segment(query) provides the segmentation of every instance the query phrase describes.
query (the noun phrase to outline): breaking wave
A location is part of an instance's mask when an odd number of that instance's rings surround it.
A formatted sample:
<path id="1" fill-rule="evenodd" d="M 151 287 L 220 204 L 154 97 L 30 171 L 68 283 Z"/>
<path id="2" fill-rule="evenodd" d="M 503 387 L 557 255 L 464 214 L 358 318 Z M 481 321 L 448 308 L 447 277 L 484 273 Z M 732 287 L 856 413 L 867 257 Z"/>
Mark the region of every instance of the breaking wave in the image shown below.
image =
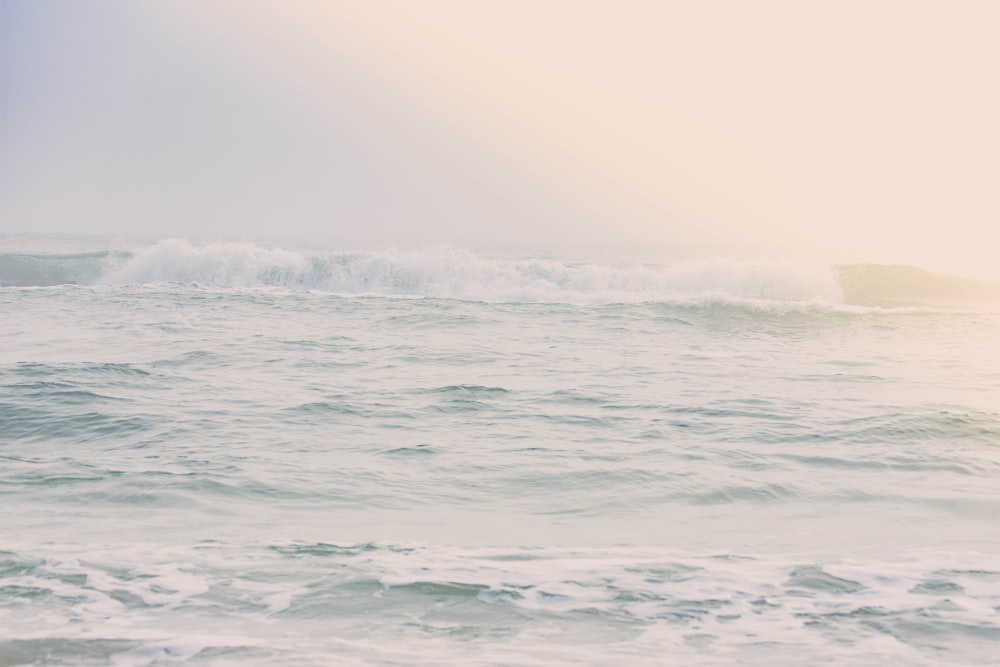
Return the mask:
<path id="1" fill-rule="evenodd" d="M 860 265 L 834 267 L 796 260 L 705 258 L 679 260 L 665 265 L 558 261 L 546 258 L 491 258 L 463 249 L 440 247 L 409 251 L 390 250 L 338 252 L 314 255 L 244 243 L 193 244 L 172 238 L 134 251 L 110 251 L 54 255 L 20 253 L 0 255 L 0 286 L 46 286 L 66 284 L 98 284 L 111 285 L 173 283 L 228 287 L 266 287 L 326 291 L 340 294 L 423 297 L 509 302 L 605 303 L 720 301 L 747 303 L 905 306 L 980 299 L 1000 299 L 1000 285 L 931 274 L 913 267 Z"/>

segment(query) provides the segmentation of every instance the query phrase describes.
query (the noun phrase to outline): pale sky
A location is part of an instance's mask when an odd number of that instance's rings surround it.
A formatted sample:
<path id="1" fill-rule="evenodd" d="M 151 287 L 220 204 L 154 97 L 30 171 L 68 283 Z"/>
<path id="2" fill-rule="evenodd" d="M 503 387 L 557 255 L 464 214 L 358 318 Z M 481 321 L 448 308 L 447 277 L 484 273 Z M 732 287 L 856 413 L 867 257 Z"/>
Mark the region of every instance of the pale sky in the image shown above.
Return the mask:
<path id="1" fill-rule="evenodd" d="M 491 2 L 447 1 L 82 0 L 78 1 L 0 0 L 0 231 L 243 238 L 293 236 L 382 244 L 562 241 L 743 244 L 778 252 L 822 253 L 838 261 L 903 262 L 999 279 L 1000 213 L 1000 39 L 1000 3 L 892 1 Z"/>

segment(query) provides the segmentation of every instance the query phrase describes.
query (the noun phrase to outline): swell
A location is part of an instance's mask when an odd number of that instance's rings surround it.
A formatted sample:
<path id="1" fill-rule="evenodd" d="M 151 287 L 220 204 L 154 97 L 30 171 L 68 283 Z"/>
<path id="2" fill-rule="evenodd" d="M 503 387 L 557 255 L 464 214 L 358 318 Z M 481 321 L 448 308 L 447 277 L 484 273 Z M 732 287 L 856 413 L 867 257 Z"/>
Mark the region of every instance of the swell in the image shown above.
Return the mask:
<path id="1" fill-rule="evenodd" d="M 96 251 L 92 252 L 61 254 L 6 253 L 0 254 L 0 287 L 36 287 L 72 284 L 91 284 L 99 281 L 105 273 L 128 262 L 132 257 L 131 253 L 120 251 Z"/>

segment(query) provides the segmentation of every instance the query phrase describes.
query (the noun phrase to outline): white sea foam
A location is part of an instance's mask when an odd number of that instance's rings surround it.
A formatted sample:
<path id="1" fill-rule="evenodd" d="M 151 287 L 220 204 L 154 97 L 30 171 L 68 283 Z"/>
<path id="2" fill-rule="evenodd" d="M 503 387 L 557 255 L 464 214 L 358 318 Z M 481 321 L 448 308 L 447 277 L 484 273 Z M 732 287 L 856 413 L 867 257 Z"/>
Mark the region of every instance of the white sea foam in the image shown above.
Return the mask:
<path id="1" fill-rule="evenodd" d="M 47 560 L 4 582 L 14 590 L 35 590 L 33 604 L 6 626 L 13 637 L 40 647 L 65 643 L 82 651 L 95 635 L 105 639 L 110 664 L 133 667 L 194 662 L 218 664 L 269 664 L 287 654 L 301 664 L 324 664 L 332 654 L 352 665 L 436 664 L 462 657 L 465 664 L 604 664 L 623 660 L 642 665 L 660 664 L 664 656 L 698 665 L 824 663 L 834 650 L 840 664 L 874 665 L 895 662 L 916 665 L 989 664 L 991 643 L 996 639 L 1000 583 L 989 556 L 970 552 L 909 552 L 887 559 L 857 559 L 811 564 L 795 558 L 709 555 L 648 548 L 567 549 L 459 548 L 436 545 L 340 545 L 286 542 L 269 547 L 249 544 L 153 551 L 149 546 L 124 544 L 90 553 L 98 563 Z M 924 639 L 920 627 L 930 619 L 952 633 Z M 170 599 L 151 600 L 148 591 L 159 588 L 172 590 Z M 178 578 L 175 563 L 183 562 L 188 573 Z M 288 593 L 278 606 L 270 602 L 282 590 Z"/>
<path id="2" fill-rule="evenodd" d="M 544 258 L 505 259 L 482 256 L 464 248 L 436 247 L 410 251 L 388 250 L 335 253 L 313 256 L 246 243 L 216 243 L 199 246 L 173 238 L 136 251 L 124 265 L 107 271 L 98 282 L 113 284 L 169 282 L 231 287 L 272 286 L 353 294 L 447 298 L 509 302 L 627 303 L 652 301 L 725 300 L 840 303 L 843 295 L 834 273 L 829 266 L 796 260 L 704 258 L 692 258 L 661 265 L 577 263 Z"/>
<path id="3" fill-rule="evenodd" d="M 169 239 L 139 250 L 120 268 L 111 270 L 102 277 L 102 281 L 112 284 L 162 282 L 197 283 L 224 286 L 250 286 L 264 283 L 267 275 L 276 271 L 289 272 L 304 272 L 306 262 L 302 256 L 284 250 L 263 248 L 250 243 L 218 243 L 196 246 L 184 240 Z"/>
<path id="4" fill-rule="evenodd" d="M 514 258 L 443 246 L 413 250 L 321 251 L 300 252 L 246 242 L 197 244 L 178 239 L 169 239 L 132 249 L 71 254 L 33 253 L 0 254 L 0 286 L 50 286 L 70 284 L 135 285 L 193 285 L 223 288 L 275 288 L 389 297 L 436 298 L 497 302 L 591 304 L 658 302 L 678 304 L 720 303 L 765 310 L 809 309 L 857 311 L 919 309 L 995 309 L 1000 300 L 1000 284 L 929 273 L 916 267 L 877 265 L 829 265 L 813 260 L 711 256 L 654 259 L 647 254 L 609 259 L 522 255 Z"/>

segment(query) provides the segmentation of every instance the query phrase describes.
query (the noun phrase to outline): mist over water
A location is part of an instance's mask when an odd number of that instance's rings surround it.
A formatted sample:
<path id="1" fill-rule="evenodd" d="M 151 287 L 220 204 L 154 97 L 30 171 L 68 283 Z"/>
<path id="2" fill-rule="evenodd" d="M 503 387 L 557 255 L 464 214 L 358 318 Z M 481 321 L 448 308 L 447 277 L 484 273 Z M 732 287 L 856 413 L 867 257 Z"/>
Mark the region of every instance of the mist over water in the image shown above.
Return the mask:
<path id="1" fill-rule="evenodd" d="M 332 245 L 480 247 L 485 244 L 566 243 L 734 246 L 780 256 L 818 255 L 834 264 L 908 264 L 939 272 L 1000 281 L 995 259 L 997 206 L 990 177 L 1000 145 L 998 99 L 982 84 L 998 54 L 991 32 L 997 11 L 986 3 L 954 13 L 932 3 L 918 7 L 795 7 L 772 1 L 753 9 L 724 1 L 725 10 L 640 3 L 626 10 L 601 5 L 578 7 L 558 0 L 542 8 L 468 6 L 447 0 L 410 7 L 388 0 L 351 6 L 306 0 L 290 10 L 265 0 L 151 3 L 98 0 L 85 6 L 6 1 L 0 9 L 0 94 L 7 102 L 0 132 L 0 231 L 221 239 L 322 239 Z M 928 35 L 951 48 L 929 49 Z"/>

